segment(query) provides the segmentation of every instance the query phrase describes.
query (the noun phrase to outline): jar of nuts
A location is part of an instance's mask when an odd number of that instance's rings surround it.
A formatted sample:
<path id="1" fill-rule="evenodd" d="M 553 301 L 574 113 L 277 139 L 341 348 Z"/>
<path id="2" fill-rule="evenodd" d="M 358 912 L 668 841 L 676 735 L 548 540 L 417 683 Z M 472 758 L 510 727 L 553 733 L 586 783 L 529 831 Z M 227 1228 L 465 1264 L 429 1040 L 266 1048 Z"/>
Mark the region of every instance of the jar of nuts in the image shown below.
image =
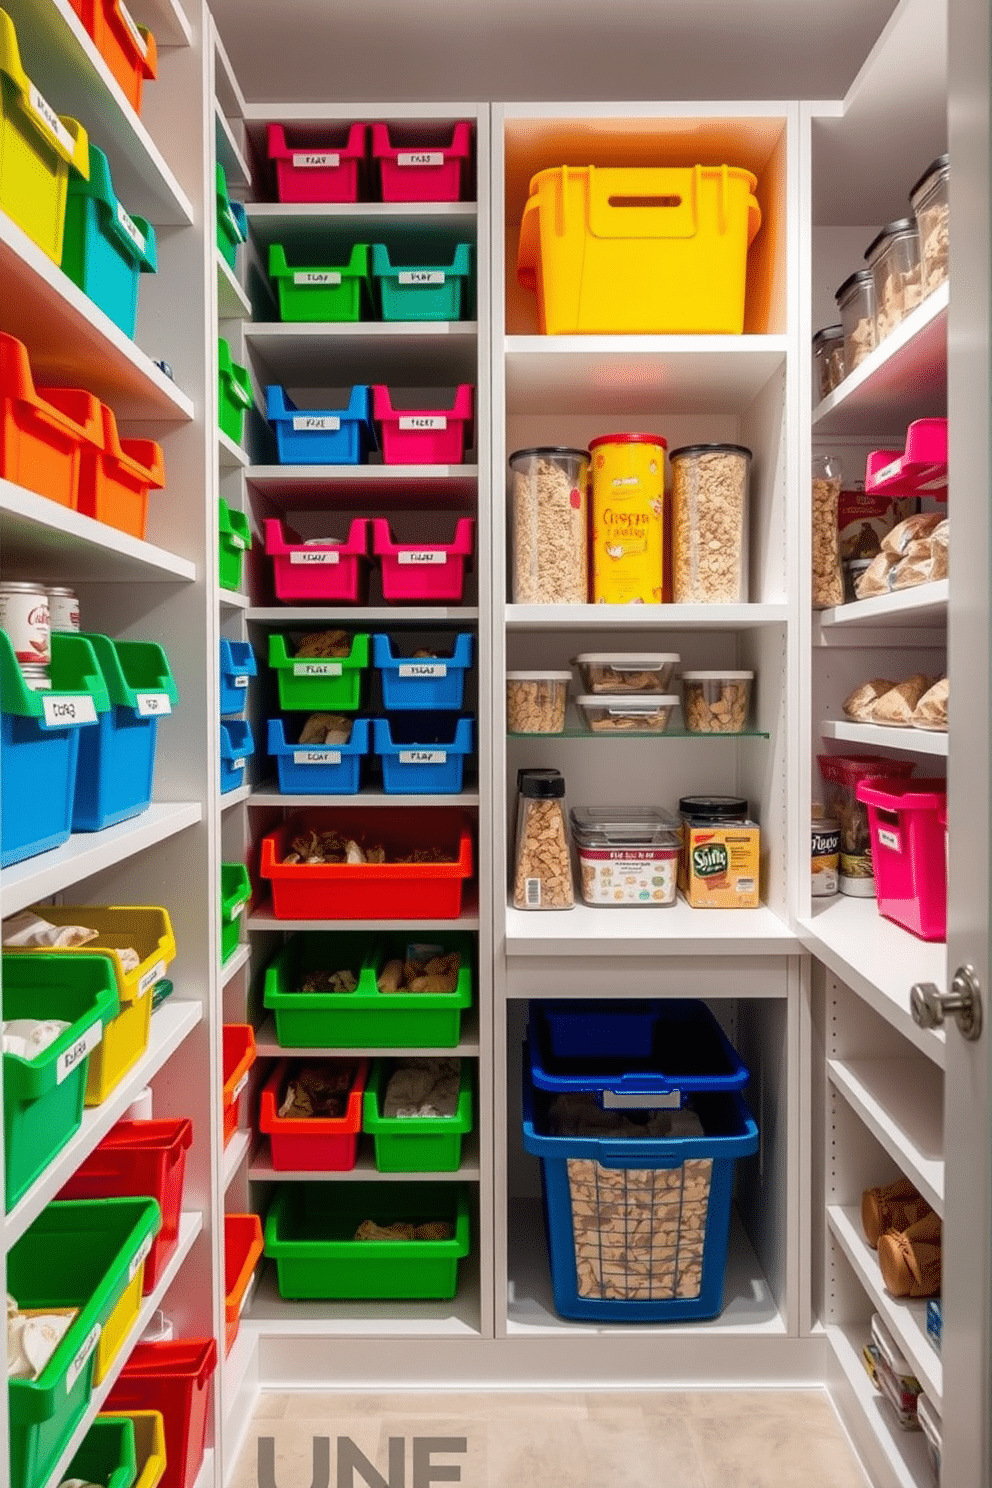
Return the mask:
<path id="1" fill-rule="evenodd" d="M 512 599 L 516 604 L 566 604 L 587 603 L 588 595 L 587 483 L 590 457 L 585 450 L 557 447 L 542 447 L 516 451 L 509 459 L 512 476 Z"/>
<path id="2" fill-rule="evenodd" d="M 849 376 L 876 347 L 876 321 L 874 277 L 870 270 L 862 270 L 849 276 L 836 291 L 835 297 L 844 333 L 844 355 L 845 375 Z"/>
<path id="3" fill-rule="evenodd" d="M 845 375 L 844 344 L 843 325 L 837 324 L 820 330 L 814 335 L 812 343 L 814 404 L 823 400 L 840 385 Z"/>
<path id="4" fill-rule="evenodd" d="M 571 909 L 574 905 L 574 893 L 564 780 L 558 771 L 549 770 L 522 770 L 517 777 L 519 787 L 513 902 L 515 908 L 525 910 Z"/>
<path id="5" fill-rule="evenodd" d="M 742 603 L 747 601 L 747 512 L 751 450 L 734 444 L 702 444 L 672 450 L 670 460 L 673 473 L 673 590 L 675 603 Z"/>
<path id="6" fill-rule="evenodd" d="M 881 343 L 923 299 L 919 236 L 915 218 L 903 218 L 888 224 L 869 246 L 864 256 L 874 278 L 876 313 L 876 342 Z"/>
<path id="7" fill-rule="evenodd" d="M 688 732 L 698 734 L 738 734 L 745 730 L 749 713 L 751 689 L 754 678 L 753 671 L 695 671 L 682 674 L 683 699 L 682 703 L 685 725 Z"/>
<path id="8" fill-rule="evenodd" d="M 564 731 L 568 688 L 571 675 L 568 671 L 516 671 L 507 673 L 507 731 L 512 734 L 560 734 Z"/>
<path id="9" fill-rule="evenodd" d="M 815 456 L 812 463 L 812 607 L 817 610 L 844 604 L 844 585 L 841 561 L 838 513 L 838 504 L 843 478 L 842 463 L 833 455 Z"/>
<path id="10" fill-rule="evenodd" d="M 925 298 L 949 278 L 949 156 L 945 154 L 936 159 L 912 189 L 910 198 L 918 228 L 922 269 L 922 287 Z"/>

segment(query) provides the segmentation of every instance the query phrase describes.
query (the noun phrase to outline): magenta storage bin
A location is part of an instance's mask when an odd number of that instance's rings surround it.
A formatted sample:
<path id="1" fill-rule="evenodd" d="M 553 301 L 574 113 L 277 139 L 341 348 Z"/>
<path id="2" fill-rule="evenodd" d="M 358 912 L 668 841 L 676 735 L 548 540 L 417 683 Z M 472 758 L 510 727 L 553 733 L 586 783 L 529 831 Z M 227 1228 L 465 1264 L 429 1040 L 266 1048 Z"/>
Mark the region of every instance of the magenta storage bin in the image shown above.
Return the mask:
<path id="1" fill-rule="evenodd" d="M 908 425 L 905 450 L 876 450 L 868 454 L 866 465 L 865 492 L 883 491 L 894 497 L 930 495 L 944 501 L 948 482 L 948 449 L 947 420 L 943 418 L 923 418 Z"/>
<path id="2" fill-rule="evenodd" d="M 946 782 L 942 780 L 903 780 L 871 778 L 857 784 L 857 798 L 867 806 L 879 912 L 925 941 L 943 941 L 946 937 L 947 869 L 942 812 L 946 811 Z"/>
<path id="3" fill-rule="evenodd" d="M 405 126 L 377 123 L 371 124 L 371 148 L 374 172 L 382 200 L 388 202 L 439 201 L 455 201 L 475 198 L 469 178 L 472 137 L 471 123 L 460 121 L 442 135 L 428 125 Z"/>
<path id="4" fill-rule="evenodd" d="M 327 123 L 316 126 L 290 126 L 269 123 L 267 133 L 267 153 L 275 171 L 277 199 L 282 202 L 328 203 L 333 202 L 356 203 L 364 192 L 367 124 L 359 122 L 350 124 Z"/>
<path id="5" fill-rule="evenodd" d="M 473 388 L 471 384 L 458 385 L 453 405 L 447 409 L 394 409 L 388 387 L 384 385 L 372 385 L 373 421 L 382 429 L 380 442 L 384 464 L 457 464 L 462 462 L 467 441 L 466 430 L 473 417 Z"/>
<path id="6" fill-rule="evenodd" d="M 394 543 L 388 521 L 380 518 L 373 519 L 373 553 L 381 562 L 383 596 L 387 603 L 438 603 L 461 602 L 463 596 L 466 562 L 472 555 L 474 536 L 474 518 L 464 517 L 457 520 L 454 539 L 450 544 Z"/>
<path id="7" fill-rule="evenodd" d="M 264 519 L 265 552 L 272 559 L 275 594 L 280 601 L 307 605 L 325 603 L 365 603 L 367 598 L 369 562 L 367 519 L 355 518 L 350 523 L 347 540 L 332 546 L 309 546 L 279 518 Z"/>

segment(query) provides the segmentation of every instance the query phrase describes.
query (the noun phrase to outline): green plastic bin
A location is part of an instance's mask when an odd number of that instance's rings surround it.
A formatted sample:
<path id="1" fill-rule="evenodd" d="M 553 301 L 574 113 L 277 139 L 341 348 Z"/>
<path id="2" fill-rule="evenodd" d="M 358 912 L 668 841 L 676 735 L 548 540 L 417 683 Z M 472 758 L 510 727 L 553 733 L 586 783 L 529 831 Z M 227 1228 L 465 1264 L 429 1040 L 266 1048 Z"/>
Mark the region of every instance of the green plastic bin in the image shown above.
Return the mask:
<path id="1" fill-rule="evenodd" d="M 306 932 L 293 936 L 281 949 L 265 971 L 263 1005 L 274 1013 L 278 1043 L 285 1048 L 383 1049 L 454 1048 L 459 1042 L 462 1011 L 472 1003 L 473 971 L 471 938 L 458 932 L 425 932 L 423 937 L 446 950 L 459 950 L 463 958 L 457 989 L 451 994 L 379 993 L 375 980 L 391 949 L 402 956 L 406 948 L 406 941 L 371 943 L 365 935 L 353 932 Z M 350 969 L 360 978 L 355 993 L 313 993 L 300 991 L 305 973 L 316 969 L 335 970 Z"/>
<path id="2" fill-rule="evenodd" d="M 221 588 L 236 591 L 241 588 L 244 552 L 252 547 L 252 537 L 248 517 L 243 513 L 229 506 L 223 498 L 219 498 L 219 582 Z"/>
<path id="3" fill-rule="evenodd" d="M 344 658 L 297 658 L 287 650 L 287 638 L 284 634 L 270 633 L 268 663 L 277 674 L 279 705 L 285 711 L 355 711 L 360 707 L 363 677 L 369 666 L 369 634 L 354 634 L 350 655 Z"/>
<path id="4" fill-rule="evenodd" d="M 372 276 L 383 321 L 453 321 L 470 318 L 473 265 L 473 245 L 461 242 L 455 248 L 450 261 L 426 262 L 421 255 L 412 262 L 394 262 L 389 249 L 381 244 L 372 245 Z"/>
<path id="5" fill-rule="evenodd" d="M 339 266 L 289 265 L 283 245 L 271 244 L 269 251 L 269 275 L 276 290 L 281 320 L 285 322 L 358 322 L 371 305 L 371 286 L 368 244 L 354 244 L 347 263 Z"/>
<path id="6" fill-rule="evenodd" d="M 128 1417 L 107 1415 L 96 1418 L 64 1474 L 64 1478 L 75 1478 L 104 1488 L 133 1488 L 137 1475 L 137 1457 L 134 1422 Z"/>
<path id="7" fill-rule="evenodd" d="M 130 216 L 116 196 L 106 155 L 91 143 L 89 149 L 90 172 L 88 181 L 76 173 L 70 173 L 61 265 L 63 272 L 129 337 L 135 337 L 140 275 L 157 272 L 156 231 L 145 218 Z"/>
<path id="8" fill-rule="evenodd" d="M 463 1136 L 472 1130 L 473 1108 L 471 1065 L 465 1058 L 461 1062 L 459 1097 L 456 1113 L 451 1117 L 385 1117 L 382 1112 L 387 1088 L 397 1060 L 380 1059 L 375 1061 L 363 1095 L 363 1131 L 374 1136 L 375 1167 L 380 1172 L 454 1172 L 460 1167 Z"/>
<path id="9" fill-rule="evenodd" d="M 251 889 L 248 869 L 243 863 L 221 863 L 221 947 L 222 963 L 228 961 L 237 949 L 239 942 L 239 921 L 250 896 Z"/>
<path id="10" fill-rule="evenodd" d="M 451 1299 L 456 1295 L 458 1261 L 468 1253 L 470 1240 L 469 1201 L 463 1185 L 448 1182 L 416 1184 L 406 1182 L 282 1184 L 268 1212 L 265 1228 L 265 1254 L 276 1261 L 279 1292 L 284 1299 L 340 1300 Z M 417 1224 L 444 1219 L 455 1226 L 455 1236 L 447 1240 L 355 1241 L 356 1228 L 368 1218 L 383 1226 L 399 1221 Z"/>
<path id="11" fill-rule="evenodd" d="M 250 378 L 247 369 L 233 361 L 229 343 L 223 338 L 218 338 L 219 425 L 222 432 L 240 446 L 243 435 L 245 414 L 252 401 L 252 392 Z"/>
<path id="12" fill-rule="evenodd" d="M 247 241 L 247 234 L 243 204 L 231 202 L 226 176 L 223 166 L 219 162 L 216 166 L 216 201 L 217 247 L 225 261 L 232 270 L 236 269 L 238 247 Z"/>
<path id="13" fill-rule="evenodd" d="M 3 955 L 2 971 L 4 1019 L 57 1018 L 71 1025 L 52 1045 L 30 1061 L 8 1053 L 3 1054 L 4 1145 L 6 1206 L 10 1210 L 79 1128 L 82 1118 L 90 1052 L 102 1039 L 104 1028 L 120 1011 L 115 968 L 110 956 L 38 952 L 27 955 Z"/>
<path id="14" fill-rule="evenodd" d="M 77 1314 L 38 1380 L 12 1379 L 8 1383 L 11 1488 L 42 1488 L 90 1402 L 97 1354 L 104 1328 L 139 1272 L 132 1270 L 149 1238 L 162 1223 L 158 1204 L 151 1198 L 121 1198 L 51 1203 L 15 1244 L 7 1258 L 7 1289 L 22 1309 L 78 1308 Z"/>

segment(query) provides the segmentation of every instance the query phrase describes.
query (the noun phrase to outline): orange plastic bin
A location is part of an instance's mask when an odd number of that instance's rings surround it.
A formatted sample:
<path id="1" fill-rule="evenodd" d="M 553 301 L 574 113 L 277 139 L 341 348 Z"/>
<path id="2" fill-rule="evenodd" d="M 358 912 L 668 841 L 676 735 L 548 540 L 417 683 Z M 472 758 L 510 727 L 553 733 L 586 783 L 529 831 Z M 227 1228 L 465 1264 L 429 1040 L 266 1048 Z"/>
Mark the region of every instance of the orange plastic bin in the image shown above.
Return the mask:
<path id="1" fill-rule="evenodd" d="M 81 464 L 78 508 L 80 512 L 137 538 L 145 539 L 149 493 L 165 486 L 164 458 L 161 446 L 150 439 L 120 439 L 114 414 L 106 405 L 102 405 L 103 448 L 85 447 Z"/>
<path id="2" fill-rule="evenodd" d="M 249 1299 L 251 1281 L 263 1251 L 263 1232 L 260 1218 L 254 1214 L 226 1214 L 224 1225 L 225 1255 L 225 1354 L 230 1353 L 239 1330 L 240 1318 Z"/>
<path id="3" fill-rule="evenodd" d="M 0 477 L 76 511 L 78 502 L 83 450 L 95 457 L 102 453 L 103 433 L 100 402 L 83 390 L 35 388 L 25 345 L 10 335 L 0 332 Z"/>
<path id="4" fill-rule="evenodd" d="M 122 0 L 70 0 L 72 7 L 82 22 L 134 110 L 140 114 L 142 87 L 145 80 L 154 81 L 157 75 L 157 50 L 154 36 L 144 27 L 137 24 Z"/>
<path id="5" fill-rule="evenodd" d="M 256 1059 L 256 1047 L 253 1028 L 249 1025 L 223 1025 L 223 1130 L 225 1147 L 237 1129 L 239 1102 L 241 1095 L 247 1086 L 249 1071 Z"/>

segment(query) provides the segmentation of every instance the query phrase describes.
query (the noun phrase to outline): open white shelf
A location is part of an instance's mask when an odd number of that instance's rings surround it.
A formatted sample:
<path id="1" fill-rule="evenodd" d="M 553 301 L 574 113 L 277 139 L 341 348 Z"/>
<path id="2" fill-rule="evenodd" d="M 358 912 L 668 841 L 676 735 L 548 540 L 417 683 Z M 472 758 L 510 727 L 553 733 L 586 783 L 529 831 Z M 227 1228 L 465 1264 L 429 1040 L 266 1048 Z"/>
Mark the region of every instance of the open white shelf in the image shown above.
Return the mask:
<path id="1" fill-rule="evenodd" d="M 850 742 L 864 748 L 884 748 L 927 756 L 948 757 L 949 736 L 947 732 L 866 724 L 853 721 L 826 720 L 821 723 L 821 734 L 823 738 Z"/>
<path id="2" fill-rule="evenodd" d="M 251 1159 L 248 1176 L 252 1182 L 303 1182 L 394 1181 L 429 1182 L 440 1181 L 477 1181 L 480 1176 L 479 1141 L 478 1132 L 470 1132 L 463 1138 L 461 1167 L 454 1172 L 407 1172 L 395 1173 L 381 1172 L 376 1168 L 374 1160 L 373 1137 L 363 1133 L 359 1138 L 358 1156 L 354 1168 L 344 1171 L 277 1171 L 272 1166 L 269 1139 L 263 1138 Z"/>
<path id="3" fill-rule="evenodd" d="M 293 244 L 293 234 L 302 232 L 307 240 L 319 239 L 321 231 L 351 234 L 360 241 L 376 241 L 361 236 L 393 223 L 424 233 L 438 228 L 475 236 L 478 214 L 477 203 L 397 203 L 364 202 L 360 203 L 247 203 L 246 210 L 254 238 L 260 247 L 266 250 L 272 242 Z"/>
<path id="4" fill-rule="evenodd" d="M 248 800 L 252 793 L 252 787 L 249 783 L 220 794 L 220 806 L 222 813 Z"/>
<path id="5" fill-rule="evenodd" d="M 362 321 L 353 323 L 296 323 L 260 322 L 245 326 L 246 341 L 274 376 L 288 386 L 330 385 L 337 375 L 327 372 L 330 366 L 347 367 L 347 381 L 398 383 L 406 387 L 420 384 L 428 372 L 432 385 L 445 386 L 459 382 L 475 382 L 478 325 L 473 321 L 443 322 L 392 322 Z"/>
<path id="6" fill-rule="evenodd" d="M 222 986 L 227 985 L 250 960 L 251 948 L 249 944 L 241 944 L 229 960 L 223 963 L 220 972 L 220 981 Z"/>
<path id="7" fill-rule="evenodd" d="M 219 102 L 215 100 L 214 111 L 217 155 L 218 161 L 224 168 L 228 188 L 250 188 L 252 183 L 252 173 L 244 153 Z"/>
<path id="8" fill-rule="evenodd" d="M 378 513 L 391 510 L 416 509 L 418 502 L 431 506 L 462 504 L 476 499 L 479 468 L 474 464 L 452 465 L 277 465 L 252 465 L 245 474 L 248 483 L 260 491 L 276 505 L 287 511 L 328 508 L 343 503 L 349 508 L 360 508 L 367 502 Z M 385 503 L 391 500 L 400 504 L 391 508 Z"/>
<path id="9" fill-rule="evenodd" d="M 459 1056 L 475 1057 L 480 1054 L 479 1017 L 477 1008 L 471 1007 L 463 1010 L 460 1028 L 460 1037 L 457 1046 L 444 1048 L 424 1047 L 399 1047 L 344 1049 L 328 1045 L 325 1050 L 355 1056 L 367 1055 L 376 1058 L 423 1056 L 454 1057 Z M 274 1017 L 270 1013 L 255 1033 L 257 1058 L 313 1057 L 315 1048 L 281 1046 L 278 1042 Z"/>
<path id="10" fill-rule="evenodd" d="M 477 901 L 466 895 L 461 916 L 453 919 L 427 919 L 415 917 L 392 919 L 350 919 L 346 920 L 298 919 L 280 919 L 271 914 L 271 901 L 263 903 L 247 920 L 248 932 L 256 932 L 273 930 L 287 932 L 300 930 L 315 931 L 354 930 L 391 932 L 397 930 L 423 931 L 428 930 L 455 930 L 459 931 L 478 930 L 480 926 Z"/>
<path id="11" fill-rule="evenodd" d="M 76 581 L 146 582 L 192 581 L 196 576 L 196 564 L 9 482 L 0 480 L 0 527 L 5 577 L 28 577 L 41 572 L 69 570 Z"/>
<path id="12" fill-rule="evenodd" d="M 333 620 L 372 625 L 387 626 L 442 623 L 469 624 L 479 619 L 478 607 L 463 606 L 394 606 L 390 607 L 336 606 L 319 607 L 286 605 L 269 607 L 250 606 L 247 613 L 248 622 L 282 625 L 298 623 L 318 623 Z"/>
<path id="13" fill-rule="evenodd" d="M 944 1213 L 943 1077 L 937 1067 L 922 1055 L 908 1055 L 899 1058 L 831 1059 L 827 1061 L 828 1079 L 837 1091 L 939 1215 Z"/>
<path id="14" fill-rule="evenodd" d="M 248 610 L 251 603 L 250 597 L 240 592 L 226 589 L 219 589 L 219 604 L 222 609 L 241 610 Z"/>
<path id="15" fill-rule="evenodd" d="M 279 807 L 314 806 L 356 806 L 395 807 L 445 805 L 472 807 L 478 806 L 480 799 L 478 790 L 468 790 L 455 794 L 391 794 L 378 790 L 365 790 L 356 795 L 284 794 L 279 791 L 275 780 L 269 780 L 253 790 L 250 799 L 251 806 Z"/>
<path id="16" fill-rule="evenodd" d="M 863 1344 L 869 1341 L 869 1327 L 850 1324 L 844 1326 L 828 1325 L 826 1332 L 842 1375 L 854 1400 L 855 1408 L 864 1416 L 871 1434 L 898 1488 L 932 1488 L 933 1480 L 926 1453 L 925 1442 L 921 1431 L 904 1431 L 899 1425 L 892 1407 L 868 1377 L 862 1357 Z"/>
<path id="17" fill-rule="evenodd" d="M 279 1294 L 274 1263 L 266 1262 L 253 1298 L 242 1318 L 242 1329 L 251 1328 L 261 1336 L 306 1337 L 334 1336 L 387 1338 L 391 1337 L 458 1338 L 479 1337 L 481 1323 L 478 1272 L 478 1251 L 476 1246 L 458 1265 L 458 1292 L 451 1301 L 315 1301 L 283 1300 Z"/>
<path id="18" fill-rule="evenodd" d="M 223 1186 L 226 1193 L 238 1171 L 247 1158 L 253 1141 L 253 1133 L 249 1130 L 239 1129 L 233 1134 L 224 1149 L 223 1156 Z"/>
<path id="19" fill-rule="evenodd" d="M 738 631 L 786 623 L 789 606 L 785 602 L 735 605 L 602 605 L 592 604 L 570 605 L 542 605 L 506 604 L 505 622 L 507 630 L 625 630 L 636 631 L 652 629 L 690 630 L 711 629 Z"/>
<path id="20" fill-rule="evenodd" d="M 222 430 L 218 428 L 217 432 L 219 463 L 222 469 L 247 468 L 250 464 L 250 459 L 247 453 Z"/>
<path id="21" fill-rule="evenodd" d="M 214 1481 L 215 1466 L 214 1461 L 214 1448 L 206 1448 L 204 1454 L 199 1472 L 194 1484 L 194 1488 L 208 1488 Z"/>
<path id="22" fill-rule="evenodd" d="M 133 16 L 139 23 L 147 26 L 154 34 L 158 48 L 188 46 L 192 43 L 192 29 L 184 10 L 177 0 L 132 0 L 128 8 Z"/>
<path id="23" fill-rule="evenodd" d="M 938 629 L 946 626 L 949 594 L 949 580 L 945 579 L 824 610 L 818 614 L 820 631 L 829 631 L 854 627 L 888 628 L 893 627 L 925 627 Z"/>
<path id="24" fill-rule="evenodd" d="M 752 910 L 693 909 L 679 896 L 673 905 L 662 907 L 592 907 L 579 902 L 570 910 L 539 912 L 506 908 L 506 951 L 508 956 L 656 956 L 671 955 L 729 956 L 770 954 L 793 955 L 799 951 L 797 940 L 784 921 L 765 905 Z"/>
<path id="25" fill-rule="evenodd" d="M 215 255 L 219 320 L 250 320 L 252 312 L 251 302 L 235 273 L 230 267 L 219 251 L 215 249 Z"/>

